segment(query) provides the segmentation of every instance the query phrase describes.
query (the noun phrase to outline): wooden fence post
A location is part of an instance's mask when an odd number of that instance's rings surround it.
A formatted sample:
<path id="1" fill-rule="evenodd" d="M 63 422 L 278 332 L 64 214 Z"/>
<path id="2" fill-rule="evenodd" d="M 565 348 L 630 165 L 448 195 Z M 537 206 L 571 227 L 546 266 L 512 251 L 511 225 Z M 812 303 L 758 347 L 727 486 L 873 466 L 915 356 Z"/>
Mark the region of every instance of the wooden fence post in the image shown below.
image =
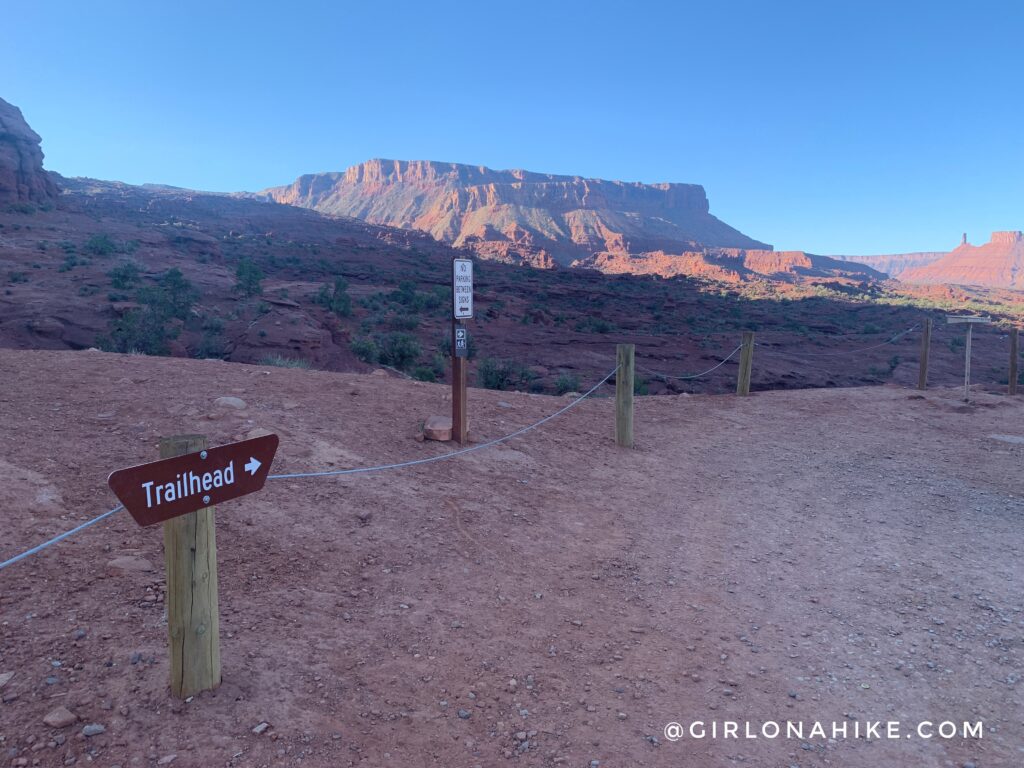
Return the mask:
<path id="1" fill-rule="evenodd" d="M 617 349 L 616 395 L 616 442 L 619 447 L 633 448 L 634 386 L 634 368 L 635 348 L 633 344 L 618 344 Z"/>
<path id="2" fill-rule="evenodd" d="M 459 445 L 466 445 L 468 441 L 467 372 L 467 357 L 460 355 L 457 348 L 456 330 L 463 327 L 459 321 L 452 319 L 452 358 L 452 437 Z"/>
<path id="3" fill-rule="evenodd" d="M 201 691 L 215 688 L 221 683 L 221 663 L 219 641 L 218 583 L 214 507 L 209 507 L 163 522 L 167 590 L 166 601 L 168 622 L 170 685 L 172 696 L 186 698 Z M 160 441 L 160 457 L 167 458 L 203 451 L 207 448 L 206 437 L 197 435 L 168 437 Z"/>
<path id="4" fill-rule="evenodd" d="M 933 320 L 930 317 L 925 320 L 922 334 L 919 365 L 918 390 L 924 390 L 927 388 L 927 381 L 929 360 L 930 344 Z"/>
<path id="5" fill-rule="evenodd" d="M 743 331 L 736 393 L 741 396 L 749 395 L 754 347 L 754 333 L 751 331 Z"/>
<path id="6" fill-rule="evenodd" d="M 1010 355 L 1009 378 L 1008 395 L 1016 395 L 1018 382 L 1018 367 L 1020 354 L 1019 347 L 1019 329 L 1015 327 L 1010 330 Z"/>

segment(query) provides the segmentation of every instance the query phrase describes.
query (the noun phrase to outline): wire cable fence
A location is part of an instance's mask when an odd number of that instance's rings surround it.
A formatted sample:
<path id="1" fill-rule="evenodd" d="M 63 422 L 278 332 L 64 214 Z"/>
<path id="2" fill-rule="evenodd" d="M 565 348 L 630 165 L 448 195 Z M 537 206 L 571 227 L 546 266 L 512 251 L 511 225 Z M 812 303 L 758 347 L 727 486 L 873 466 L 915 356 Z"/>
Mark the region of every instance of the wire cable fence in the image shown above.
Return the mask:
<path id="1" fill-rule="evenodd" d="M 920 327 L 918 324 L 894 335 L 881 343 L 857 349 L 836 351 L 814 352 L 807 353 L 803 352 L 790 352 L 777 347 L 769 346 L 759 342 L 755 345 L 770 353 L 773 352 L 785 352 L 801 358 L 845 356 L 862 353 L 883 347 L 892 344 Z"/>
<path id="2" fill-rule="evenodd" d="M 436 456 L 365 467 L 275 474 L 268 475 L 267 480 L 303 479 L 373 473 L 436 463 L 479 451 L 501 444 L 526 434 L 536 429 L 576 407 L 608 382 L 620 370 L 617 366 L 588 390 L 563 407 L 531 424 L 501 437 Z M 0 570 L 7 568 L 109 518 L 125 508 L 119 504 L 113 508 L 0 563 Z M 753 345 L 769 353 L 773 352 L 790 354 L 800 358 L 837 357 L 857 354 L 874 350 L 893 344 L 922 326 L 917 324 L 892 336 L 881 343 L 857 349 L 803 353 L 795 352 L 757 342 Z M 741 343 L 713 367 L 698 373 L 682 375 L 664 374 L 637 363 L 636 367 L 664 380 L 693 380 L 707 376 L 725 365 L 744 347 Z M 847 337 L 852 334 L 839 334 Z"/>
<path id="3" fill-rule="evenodd" d="M 687 375 L 671 375 L 660 373 L 651 369 L 646 366 L 638 364 L 636 367 L 658 378 L 676 380 L 691 380 L 703 377 L 711 373 L 720 368 L 741 350 L 743 345 L 739 345 L 733 350 L 715 366 L 699 373 Z"/>
<path id="4" fill-rule="evenodd" d="M 401 462 L 346 469 L 276 474 L 268 475 L 267 480 L 300 479 L 371 473 L 439 462 L 495 446 L 526 434 L 576 407 L 610 380 L 620 369 L 616 367 L 592 387 L 565 406 L 529 425 L 504 436 L 479 444 L 431 457 Z M 110 517 L 125 508 L 119 503 L 117 506 L 85 522 L 0 563 L 0 571 L 42 551 Z"/>

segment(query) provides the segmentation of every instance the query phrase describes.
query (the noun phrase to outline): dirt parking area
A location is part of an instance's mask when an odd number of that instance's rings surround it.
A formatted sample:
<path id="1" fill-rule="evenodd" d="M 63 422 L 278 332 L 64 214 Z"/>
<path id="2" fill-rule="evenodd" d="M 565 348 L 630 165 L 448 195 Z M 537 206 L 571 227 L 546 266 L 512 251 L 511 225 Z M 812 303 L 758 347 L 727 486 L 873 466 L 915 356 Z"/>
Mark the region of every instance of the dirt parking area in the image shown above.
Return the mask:
<path id="1" fill-rule="evenodd" d="M 982 392 L 967 406 L 953 388 L 926 392 L 890 387 L 638 398 L 635 450 L 615 448 L 612 400 L 596 397 L 519 439 L 447 461 L 374 474 L 270 482 L 263 491 L 217 510 L 223 685 L 183 703 L 169 697 L 161 532 L 139 528 L 124 512 L 0 573 L 0 762 L 15 766 L 483 766 L 788 766 L 1008 768 L 1024 764 L 1022 677 L 1024 501 L 1024 399 Z M 390 378 L 85 352 L 0 351 L 0 561 L 113 506 L 104 478 L 112 470 L 157 458 L 156 441 L 165 434 L 202 433 L 215 445 L 270 430 L 282 438 L 275 473 L 360 466 L 437 455 L 451 447 L 413 439 L 421 419 L 449 408 L 446 387 Z M 470 390 L 471 430 L 476 442 L 506 434 L 562 407 L 566 398 Z M 804 738 L 710 738 L 711 722 L 726 723 L 804 722 Z M 853 738 L 854 726 L 899 720 L 899 737 Z M 707 736 L 666 739 L 666 724 L 705 722 Z M 955 738 L 921 738 L 917 725 L 956 722 Z M 74 721 L 56 728 L 43 719 L 63 705 Z M 961 735 L 963 722 L 983 721 L 983 737 Z M 849 738 L 830 738 L 832 723 L 847 723 Z M 242 399 L 244 409 L 214 404 L 222 395 Z M 815 721 L 830 729 L 824 738 L 809 732 Z"/>

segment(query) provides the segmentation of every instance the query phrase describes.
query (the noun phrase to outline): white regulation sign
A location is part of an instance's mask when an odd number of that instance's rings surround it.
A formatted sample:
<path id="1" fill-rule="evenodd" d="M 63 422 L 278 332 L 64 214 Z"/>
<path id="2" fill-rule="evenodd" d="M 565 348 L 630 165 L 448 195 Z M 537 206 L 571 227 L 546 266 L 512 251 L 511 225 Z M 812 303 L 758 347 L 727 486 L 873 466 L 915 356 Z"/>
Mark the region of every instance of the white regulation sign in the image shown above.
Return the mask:
<path id="1" fill-rule="evenodd" d="M 453 264 L 453 303 L 454 318 L 459 319 L 473 318 L 473 262 L 468 259 L 454 259 Z"/>

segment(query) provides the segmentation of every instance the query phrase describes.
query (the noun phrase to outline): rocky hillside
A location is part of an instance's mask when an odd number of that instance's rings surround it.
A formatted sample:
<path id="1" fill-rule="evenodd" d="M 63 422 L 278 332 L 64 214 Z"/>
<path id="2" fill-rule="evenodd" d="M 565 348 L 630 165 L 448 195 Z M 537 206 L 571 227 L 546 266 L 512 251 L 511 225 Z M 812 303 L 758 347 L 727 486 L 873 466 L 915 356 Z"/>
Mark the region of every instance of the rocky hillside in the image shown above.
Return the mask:
<path id="1" fill-rule="evenodd" d="M 57 188 L 49 175 L 43 168 L 43 154 L 40 147 L 41 139 L 29 126 L 18 108 L 0 98 L 0 205 L 47 204 L 57 195 Z"/>
<path id="2" fill-rule="evenodd" d="M 899 276 L 902 281 L 917 284 L 948 284 L 971 285 L 1019 290 L 1024 289 L 1024 237 L 1020 231 L 993 232 L 989 242 L 977 247 L 966 242 L 941 258 L 921 267 L 908 269 Z"/>
<path id="3" fill-rule="evenodd" d="M 536 173 L 520 170 L 497 171 L 484 167 L 425 161 L 370 160 L 340 173 L 324 173 L 301 176 L 292 185 L 265 190 L 261 195 L 278 202 L 311 208 L 324 213 L 361 218 L 371 223 L 421 230 L 446 243 L 469 247 L 485 258 L 544 267 L 566 265 L 601 254 L 621 256 L 651 252 L 685 253 L 700 250 L 701 246 L 770 249 L 709 214 L 709 203 L 703 187 L 693 184 L 645 184 Z"/>

